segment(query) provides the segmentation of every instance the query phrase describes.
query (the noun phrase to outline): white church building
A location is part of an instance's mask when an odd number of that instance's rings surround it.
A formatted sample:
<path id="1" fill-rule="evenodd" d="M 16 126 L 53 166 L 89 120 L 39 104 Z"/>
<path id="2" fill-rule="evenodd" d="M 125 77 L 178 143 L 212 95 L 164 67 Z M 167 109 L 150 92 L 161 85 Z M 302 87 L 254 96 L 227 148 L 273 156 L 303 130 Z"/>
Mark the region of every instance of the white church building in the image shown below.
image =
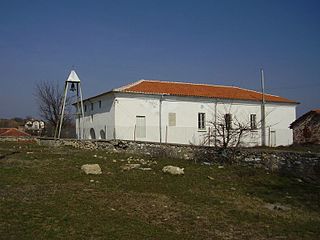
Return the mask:
<path id="1" fill-rule="evenodd" d="M 252 127 L 240 144 L 246 146 L 256 146 L 262 144 L 262 136 L 265 135 L 265 144 L 269 146 L 290 145 L 293 141 L 292 130 L 288 127 L 296 118 L 296 110 L 297 102 L 282 97 L 264 93 L 265 104 L 262 103 L 262 93 L 238 87 L 178 82 L 172 82 L 152 80 L 140 80 L 133 83 L 84 100 L 84 118 L 80 118 L 80 123 L 76 121 L 77 134 L 86 139 L 113 139 L 167 143 L 200 145 L 198 144 L 214 145 L 214 142 L 206 141 L 206 136 L 213 133 L 212 123 L 216 123 L 220 119 L 227 119 L 231 129 L 234 120 L 246 122 Z M 265 110 L 265 130 L 262 135 L 262 128 L 258 126 L 262 118 L 261 110 L 263 105 Z"/>

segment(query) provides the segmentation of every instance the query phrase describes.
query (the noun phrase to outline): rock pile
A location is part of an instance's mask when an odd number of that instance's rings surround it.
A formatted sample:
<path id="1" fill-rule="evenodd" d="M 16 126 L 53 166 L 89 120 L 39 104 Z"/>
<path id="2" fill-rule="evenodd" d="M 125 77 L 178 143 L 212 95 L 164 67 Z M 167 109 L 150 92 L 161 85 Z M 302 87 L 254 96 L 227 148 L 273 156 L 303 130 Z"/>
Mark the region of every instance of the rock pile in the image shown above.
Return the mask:
<path id="1" fill-rule="evenodd" d="M 144 171 L 148 171 L 153 169 L 149 167 L 158 163 L 155 161 L 150 160 L 146 160 L 142 158 L 139 158 L 129 157 L 125 160 L 119 160 L 123 162 L 128 162 L 124 165 L 123 165 L 120 167 L 121 169 L 127 171 L 125 170 L 139 169 Z"/>

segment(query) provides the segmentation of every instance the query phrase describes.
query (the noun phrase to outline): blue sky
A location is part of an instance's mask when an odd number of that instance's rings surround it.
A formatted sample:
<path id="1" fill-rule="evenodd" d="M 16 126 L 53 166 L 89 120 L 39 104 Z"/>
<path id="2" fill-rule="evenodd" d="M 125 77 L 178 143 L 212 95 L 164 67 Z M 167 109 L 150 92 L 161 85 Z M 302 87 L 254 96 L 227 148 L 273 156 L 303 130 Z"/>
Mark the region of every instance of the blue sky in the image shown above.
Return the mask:
<path id="1" fill-rule="evenodd" d="M 146 1 L 81 1 L 66 1 L 0 0 L 0 118 L 33 116 L 37 116 L 37 104 L 33 95 L 35 83 L 41 81 L 58 81 L 62 86 L 73 65 L 82 81 L 85 98 L 140 79 L 154 79 L 228 85 L 233 85 L 256 90 L 260 90 L 259 71 L 260 67 L 264 68 L 266 80 L 266 91 L 301 102 L 298 108 L 298 115 L 315 108 L 320 108 L 320 1 L 304 0 L 299 1 L 271 0 L 265 1 L 261 0 L 181 1 L 152 0 Z"/>

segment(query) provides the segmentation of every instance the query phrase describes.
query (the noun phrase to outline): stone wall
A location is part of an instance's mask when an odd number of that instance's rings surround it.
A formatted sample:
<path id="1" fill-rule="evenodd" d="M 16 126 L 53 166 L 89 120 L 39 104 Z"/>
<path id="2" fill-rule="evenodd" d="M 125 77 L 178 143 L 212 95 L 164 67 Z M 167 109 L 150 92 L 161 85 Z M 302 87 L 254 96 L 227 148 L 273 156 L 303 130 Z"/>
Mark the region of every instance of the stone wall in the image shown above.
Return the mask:
<path id="1" fill-rule="evenodd" d="M 39 141 L 38 139 L 32 136 L 16 137 L 0 136 L 0 142 L 30 142 L 34 143 Z"/>
<path id="2" fill-rule="evenodd" d="M 167 157 L 188 160 L 210 165 L 214 163 L 223 164 L 234 164 L 254 167 L 255 168 L 263 168 L 268 171 L 277 172 L 283 174 L 294 176 L 309 182 L 316 182 L 320 183 L 320 154 L 316 153 L 293 152 L 270 149 L 248 148 L 233 150 L 235 149 L 223 150 L 211 147 L 204 147 L 185 145 L 162 144 L 156 143 L 121 141 L 114 140 L 112 141 L 93 141 L 87 140 L 83 141 L 77 140 L 65 140 L 39 139 L 39 143 L 43 145 L 58 146 L 71 146 L 76 148 L 94 150 L 98 149 L 110 152 L 119 152 L 138 155 L 147 155 L 151 157 Z"/>
<path id="3" fill-rule="evenodd" d="M 303 144 L 305 143 L 320 144 L 320 114 L 310 113 L 310 115 L 297 123 L 297 124 L 293 125 L 293 140 L 295 144 Z"/>

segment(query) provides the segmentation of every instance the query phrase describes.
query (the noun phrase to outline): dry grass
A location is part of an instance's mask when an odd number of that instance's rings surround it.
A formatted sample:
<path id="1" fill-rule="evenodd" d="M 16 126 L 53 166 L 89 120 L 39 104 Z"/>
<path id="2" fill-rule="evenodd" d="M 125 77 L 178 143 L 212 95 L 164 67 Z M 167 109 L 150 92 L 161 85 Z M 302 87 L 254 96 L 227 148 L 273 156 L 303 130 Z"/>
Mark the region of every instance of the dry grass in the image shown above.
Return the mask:
<path id="1" fill-rule="evenodd" d="M 0 143 L 0 154 L 5 157 L 0 160 L 0 238 L 5 239 L 170 239 L 317 239 L 320 233 L 319 186 L 300 182 L 293 178 L 283 177 L 257 169 L 231 166 L 220 169 L 216 166 L 202 166 L 191 162 L 173 159 L 149 159 L 158 161 L 151 171 L 132 170 L 123 172 L 120 167 L 125 163 L 128 156 L 120 154 L 108 154 L 102 151 L 82 151 L 69 148 L 48 148 L 30 144 Z M 99 163 L 104 174 L 96 176 L 85 175 L 80 169 L 81 165 L 88 163 Z M 185 175 L 180 177 L 163 174 L 160 169 L 167 164 L 177 165 L 185 168 Z M 267 203 L 278 203 L 291 207 L 290 211 L 270 210 L 263 206 Z"/>

